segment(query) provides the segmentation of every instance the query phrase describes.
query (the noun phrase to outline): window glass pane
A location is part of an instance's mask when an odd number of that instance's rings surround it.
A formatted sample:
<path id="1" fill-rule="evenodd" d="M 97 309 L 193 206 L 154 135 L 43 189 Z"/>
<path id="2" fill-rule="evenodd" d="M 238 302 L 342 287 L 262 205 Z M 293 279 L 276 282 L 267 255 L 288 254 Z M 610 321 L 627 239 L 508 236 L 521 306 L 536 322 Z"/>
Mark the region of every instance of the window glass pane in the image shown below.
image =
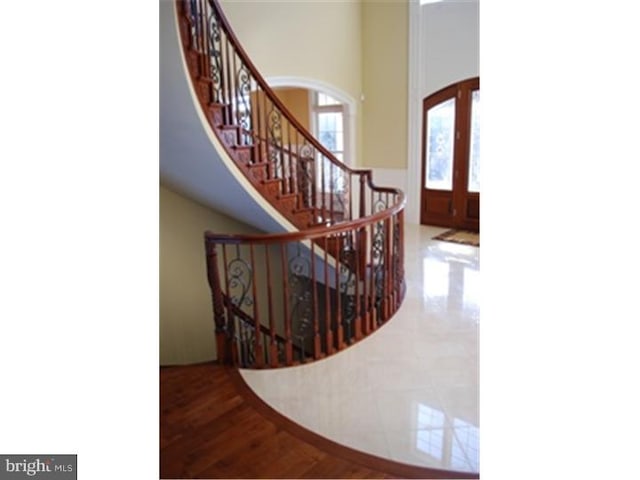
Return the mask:
<path id="1" fill-rule="evenodd" d="M 335 126 L 336 142 L 336 146 L 335 150 L 341 151 L 345 149 L 343 143 L 344 139 L 343 128 L 343 117 L 342 113 L 335 113 Z"/>
<path id="2" fill-rule="evenodd" d="M 343 142 L 344 136 L 342 131 L 337 131 L 335 132 L 336 138 L 335 151 L 343 151 L 344 147 Z"/>
<path id="3" fill-rule="evenodd" d="M 432 107 L 427 113 L 426 153 L 427 151 L 426 187 L 430 189 L 447 190 L 452 190 L 453 155 L 455 116 L 455 97 Z"/>
<path id="4" fill-rule="evenodd" d="M 333 105 L 338 105 L 339 103 L 337 100 L 330 96 L 322 93 L 318 93 L 318 105 L 320 106 Z"/>
<path id="5" fill-rule="evenodd" d="M 325 146 L 328 150 L 332 151 L 336 150 L 336 136 L 335 132 L 327 131 L 320 133 L 320 137 L 319 139 L 323 146 Z"/>
<path id="6" fill-rule="evenodd" d="M 480 160 L 479 144 L 480 142 L 479 126 L 480 108 L 480 94 L 479 90 L 472 91 L 471 120 L 470 154 L 469 160 L 468 192 L 480 192 L 480 180 L 479 176 Z"/>
<path id="7" fill-rule="evenodd" d="M 326 131 L 331 129 L 330 123 L 331 117 L 330 119 L 330 114 L 323 113 L 319 113 L 321 114 L 318 114 L 318 127 L 319 131 Z"/>
<path id="8" fill-rule="evenodd" d="M 325 147 L 331 151 L 344 151 L 344 137 L 342 128 L 343 122 L 342 113 L 338 112 L 320 112 L 318 115 L 318 137 L 320 141 Z"/>

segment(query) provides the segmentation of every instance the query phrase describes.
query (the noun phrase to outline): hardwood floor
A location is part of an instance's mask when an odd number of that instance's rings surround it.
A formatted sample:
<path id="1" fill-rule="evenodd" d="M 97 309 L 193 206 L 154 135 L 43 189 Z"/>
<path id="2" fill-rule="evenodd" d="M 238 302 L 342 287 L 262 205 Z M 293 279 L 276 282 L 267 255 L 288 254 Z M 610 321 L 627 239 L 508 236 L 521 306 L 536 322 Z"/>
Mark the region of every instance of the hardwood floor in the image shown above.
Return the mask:
<path id="1" fill-rule="evenodd" d="M 190 366 L 164 367 L 160 368 L 160 474 L 162 479 L 179 478 L 423 478 L 479 478 L 475 475 L 414 467 L 376 457 L 344 447 L 321 437 L 292 422 L 261 401 L 246 385 L 237 371 L 210 363 Z"/>

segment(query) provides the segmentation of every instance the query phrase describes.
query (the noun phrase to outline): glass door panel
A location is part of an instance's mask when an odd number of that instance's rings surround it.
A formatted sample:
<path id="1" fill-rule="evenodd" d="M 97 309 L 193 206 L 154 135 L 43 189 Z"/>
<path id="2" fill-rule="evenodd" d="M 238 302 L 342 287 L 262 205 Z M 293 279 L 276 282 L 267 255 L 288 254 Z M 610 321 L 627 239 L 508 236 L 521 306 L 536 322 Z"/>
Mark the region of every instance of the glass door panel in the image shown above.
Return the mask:
<path id="1" fill-rule="evenodd" d="M 480 135 L 479 131 L 480 113 L 480 91 L 475 89 L 472 93 L 471 112 L 471 127 L 469 157 L 469 159 L 468 192 L 480 192 L 480 180 L 479 176 L 480 162 Z"/>
<path id="2" fill-rule="evenodd" d="M 426 151 L 427 155 L 425 184 L 427 189 L 442 190 L 452 190 L 453 185 L 453 161 L 455 130 L 455 98 L 452 98 L 429 109 L 427 113 Z"/>
<path id="3" fill-rule="evenodd" d="M 424 133 L 422 155 L 423 163 L 420 216 L 420 223 L 427 225 L 464 229 L 479 231 L 480 197 L 480 92 L 479 78 L 471 78 L 450 85 L 423 99 L 423 117 Z"/>

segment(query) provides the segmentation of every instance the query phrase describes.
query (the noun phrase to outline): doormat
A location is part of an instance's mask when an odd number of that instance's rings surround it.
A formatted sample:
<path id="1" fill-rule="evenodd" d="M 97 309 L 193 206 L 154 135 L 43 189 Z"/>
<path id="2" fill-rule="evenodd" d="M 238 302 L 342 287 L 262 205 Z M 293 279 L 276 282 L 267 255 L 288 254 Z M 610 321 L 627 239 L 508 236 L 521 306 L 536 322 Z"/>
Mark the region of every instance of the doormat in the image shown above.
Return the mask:
<path id="1" fill-rule="evenodd" d="M 474 246 L 479 247 L 480 240 L 479 233 L 475 232 L 468 231 L 462 230 L 448 230 L 432 238 L 435 240 L 438 240 Z"/>

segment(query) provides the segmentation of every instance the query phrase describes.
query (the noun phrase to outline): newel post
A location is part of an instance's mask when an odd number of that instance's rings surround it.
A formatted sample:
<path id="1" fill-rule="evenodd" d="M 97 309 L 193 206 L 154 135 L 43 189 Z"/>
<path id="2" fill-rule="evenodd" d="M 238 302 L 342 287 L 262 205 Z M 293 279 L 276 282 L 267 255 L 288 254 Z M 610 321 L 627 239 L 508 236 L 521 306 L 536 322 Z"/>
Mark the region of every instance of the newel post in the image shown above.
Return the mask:
<path id="1" fill-rule="evenodd" d="M 216 337 L 217 356 L 220 363 L 225 364 L 231 363 L 230 352 L 227 348 L 227 328 L 218 265 L 216 249 L 216 244 L 205 239 L 207 263 L 207 273 L 209 285 L 211 289 Z"/>

